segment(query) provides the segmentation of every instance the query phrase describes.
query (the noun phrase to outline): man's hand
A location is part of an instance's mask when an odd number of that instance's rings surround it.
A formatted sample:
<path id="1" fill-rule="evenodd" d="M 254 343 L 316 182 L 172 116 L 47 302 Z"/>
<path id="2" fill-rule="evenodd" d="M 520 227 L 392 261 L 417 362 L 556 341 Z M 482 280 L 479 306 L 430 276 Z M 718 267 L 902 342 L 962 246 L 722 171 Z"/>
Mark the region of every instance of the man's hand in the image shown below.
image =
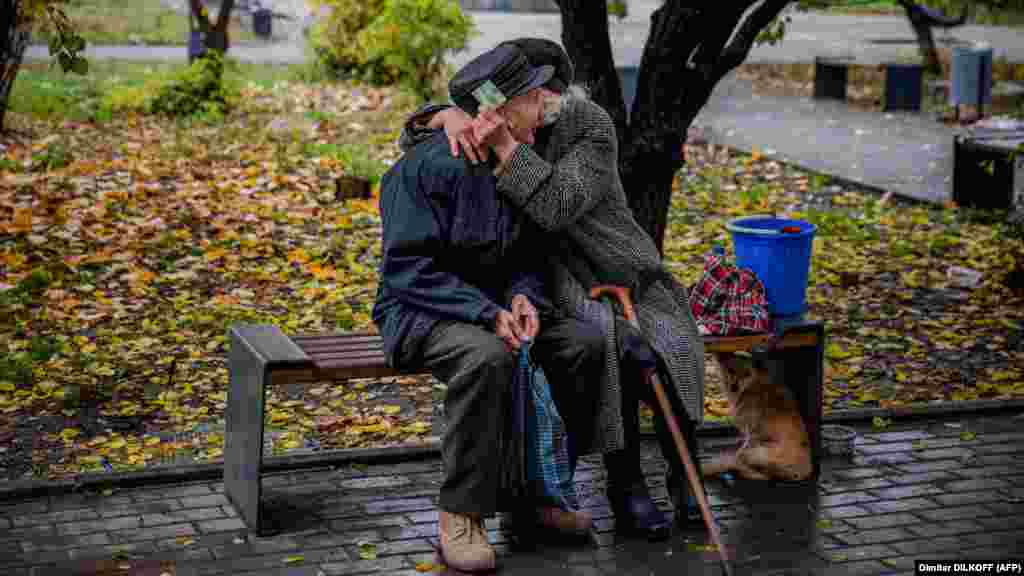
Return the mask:
<path id="1" fill-rule="evenodd" d="M 512 313 L 506 310 L 499 310 L 495 320 L 494 331 L 497 336 L 502 339 L 509 351 L 518 351 L 523 340 L 525 334 Z"/>
<path id="2" fill-rule="evenodd" d="M 471 163 L 476 164 L 486 161 L 488 157 L 488 148 L 477 140 L 474 129 L 473 118 L 458 107 L 451 107 L 434 115 L 427 127 L 432 128 L 443 128 L 449 141 L 453 156 L 458 158 L 460 150 L 464 151 Z"/>
<path id="3" fill-rule="evenodd" d="M 535 340 L 540 328 L 538 312 L 526 296 L 522 294 L 518 294 L 513 297 L 511 304 L 511 311 L 513 316 L 518 323 L 521 331 L 530 341 Z"/>

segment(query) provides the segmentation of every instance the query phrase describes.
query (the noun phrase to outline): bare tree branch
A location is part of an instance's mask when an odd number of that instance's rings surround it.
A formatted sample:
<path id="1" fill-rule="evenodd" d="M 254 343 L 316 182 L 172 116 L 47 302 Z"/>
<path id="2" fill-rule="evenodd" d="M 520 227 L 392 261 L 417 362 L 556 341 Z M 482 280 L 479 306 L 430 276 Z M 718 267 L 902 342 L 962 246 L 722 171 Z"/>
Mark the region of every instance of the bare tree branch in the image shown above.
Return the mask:
<path id="1" fill-rule="evenodd" d="M 207 33 L 211 29 L 211 24 L 208 18 L 204 14 L 202 0 L 190 0 L 191 11 L 191 15 L 195 17 L 199 23 L 200 31 Z"/>
<path id="2" fill-rule="evenodd" d="M 699 67 L 706 81 L 714 81 L 714 74 L 722 57 L 727 43 L 733 36 L 743 17 L 758 0 L 747 0 L 722 6 L 710 13 L 706 19 L 707 23 L 704 28 L 707 32 L 693 57 L 694 64 Z"/>
<path id="3" fill-rule="evenodd" d="M 745 61 L 760 31 L 771 23 L 792 0 L 762 0 L 761 4 L 755 8 L 743 22 L 733 39 L 724 50 L 712 78 L 716 82 Z"/>
<path id="4" fill-rule="evenodd" d="M 230 22 L 230 17 L 234 7 L 235 0 L 223 0 L 218 14 L 218 18 L 214 29 L 219 32 L 226 32 L 227 29 Z"/>

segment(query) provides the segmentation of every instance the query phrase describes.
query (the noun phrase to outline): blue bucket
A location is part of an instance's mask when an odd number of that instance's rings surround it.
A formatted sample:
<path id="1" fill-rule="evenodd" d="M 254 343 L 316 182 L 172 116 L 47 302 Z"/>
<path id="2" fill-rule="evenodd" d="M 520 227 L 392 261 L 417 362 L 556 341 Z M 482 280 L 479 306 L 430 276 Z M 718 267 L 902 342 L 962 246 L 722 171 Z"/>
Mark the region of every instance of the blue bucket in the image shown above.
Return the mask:
<path id="1" fill-rule="evenodd" d="M 749 216 L 732 220 L 727 225 L 733 240 L 737 266 L 752 269 L 766 289 L 769 312 L 774 316 L 787 316 L 801 314 L 806 311 L 806 292 L 810 267 L 812 247 L 816 226 L 806 221 L 778 218 L 771 216 Z"/>

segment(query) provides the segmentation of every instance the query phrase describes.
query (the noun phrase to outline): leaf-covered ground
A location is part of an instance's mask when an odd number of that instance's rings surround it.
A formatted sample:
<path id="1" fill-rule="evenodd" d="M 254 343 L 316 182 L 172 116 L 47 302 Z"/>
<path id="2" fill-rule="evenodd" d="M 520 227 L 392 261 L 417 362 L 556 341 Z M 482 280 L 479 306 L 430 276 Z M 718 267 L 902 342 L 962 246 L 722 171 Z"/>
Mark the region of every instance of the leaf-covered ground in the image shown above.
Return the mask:
<path id="1" fill-rule="evenodd" d="M 221 459 L 227 381 L 226 330 L 234 322 L 276 323 L 287 332 L 372 329 L 369 314 L 376 287 L 380 223 L 374 200 L 335 201 L 333 178 L 347 170 L 340 149 L 368 151 L 362 163 L 395 160 L 398 122 L 415 104 L 400 92 L 349 86 L 281 83 L 245 88 L 241 108 L 214 126 L 130 115 L 104 124 L 69 122 L 48 124 L 21 114 L 8 118 L 15 131 L 0 138 L 0 471 L 0 478 L 61 478 L 83 473 Z M 819 225 L 808 297 L 812 316 L 828 321 L 827 409 L 1024 395 L 1023 301 L 1003 285 L 1024 250 L 996 221 L 986 223 L 957 210 L 914 207 L 829 185 L 825 180 L 761 159 L 691 145 L 673 202 L 666 252 L 675 273 L 689 285 L 701 274 L 701 256 L 716 243 L 730 246 L 724 223 L 736 215 L 774 211 L 807 218 Z M 269 448 L 276 451 L 420 442 L 433 433 L 432 413 L 444 387 L 426 377 L 384 381 L 322 382 L 272 390 L 268 406 Z M 956 264 L 982 273 L 980 287 L 962 291 L 951 284 L 946 271 Z M 710 418 L 722 417 L 725 407 L 711 369 L 706 409 Z"/>
<path id="2" fill-rule="evenodd" d="M 825 411 L 865 407 L 891 407 L 947 401 L 1014 398 L 1024 394 L 1024 299 L 1019 279 L 1024 253 L 1021 237 L 987 215 L 943 207 L 899 203 L 896 199 L 828 184 L 827 179 L 752 156 L 738 156 L 722 149 L 691 147 L 682 187 L 674 196 L 665 256 L 688 286 L 699 278 L 701 257 L 716 243 L 731 249 L 731 238 L 723 226 L 730 218 L 753 213 L 769 213 L 809 220 L 817 225 L 808 292 L 809 316 L 826 321 L 827 337 Z M 706 407 L 711 414 L 724 413 L 724 403 L 712 393 Z M 980 274 L 980 284 L 972 288 L 959 268 Z"/>

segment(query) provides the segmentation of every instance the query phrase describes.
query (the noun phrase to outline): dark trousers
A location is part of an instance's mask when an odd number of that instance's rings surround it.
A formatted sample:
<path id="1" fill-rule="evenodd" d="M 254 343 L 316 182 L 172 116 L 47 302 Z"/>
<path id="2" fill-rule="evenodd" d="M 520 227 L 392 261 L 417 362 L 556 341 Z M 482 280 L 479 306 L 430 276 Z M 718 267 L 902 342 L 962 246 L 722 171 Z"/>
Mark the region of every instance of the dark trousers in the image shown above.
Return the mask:
<path id="1" fill-rule="evenodd" d="M 699 464 L 695 422 L 691 419 L 671 385 L 671 381 L 665 377 L 667 369 L 636 329 L 620 318 L 616 327 L 619 336 L 620 372 L 620 387 L 622 391 L 623 422 L 626 439 L 625 450 L 604 455 L 610 483 L 614 485 L 629 486 L 643 479 L 639 456 L 639 401 L 643 401 L 653 409 L 655 431 L 663 456 L 668 463 L 670 473 L 677 478 L 679 488 L 686 484 L 685 469 L 677 449 L 664 413 L 654 391 L 650 376 L 657 369 L 673 414 L 686 441 L 687 447 L 699 473 Z M 681 504 L 681 494 L 673 495 L 676 505 Z"/>
<path id="2" fill-rule="evenodd" d="M 435 327 L 422 346 L 419 363 L 448 386 L 445 402 L 447 426 L 442 442 L 444 478 L 440 491 L 440 508 L 449 512 L 489 515 L 502 509 L 502 474 L 506 455 L 503 450 L 506 431 L 510 429 L 511 387 L 517 359 L 493 332 L 482 327 L 463 323 L 442 323 Z M 596 384 L 602 368 L 603 340 L 599 330 L 572 319 L 545 318 L 532 349 L 534 360 L 540 364 L 552 385 L 552 395 L 562 415 L 570 434 L 589 434 L 596 403 Z"/>

